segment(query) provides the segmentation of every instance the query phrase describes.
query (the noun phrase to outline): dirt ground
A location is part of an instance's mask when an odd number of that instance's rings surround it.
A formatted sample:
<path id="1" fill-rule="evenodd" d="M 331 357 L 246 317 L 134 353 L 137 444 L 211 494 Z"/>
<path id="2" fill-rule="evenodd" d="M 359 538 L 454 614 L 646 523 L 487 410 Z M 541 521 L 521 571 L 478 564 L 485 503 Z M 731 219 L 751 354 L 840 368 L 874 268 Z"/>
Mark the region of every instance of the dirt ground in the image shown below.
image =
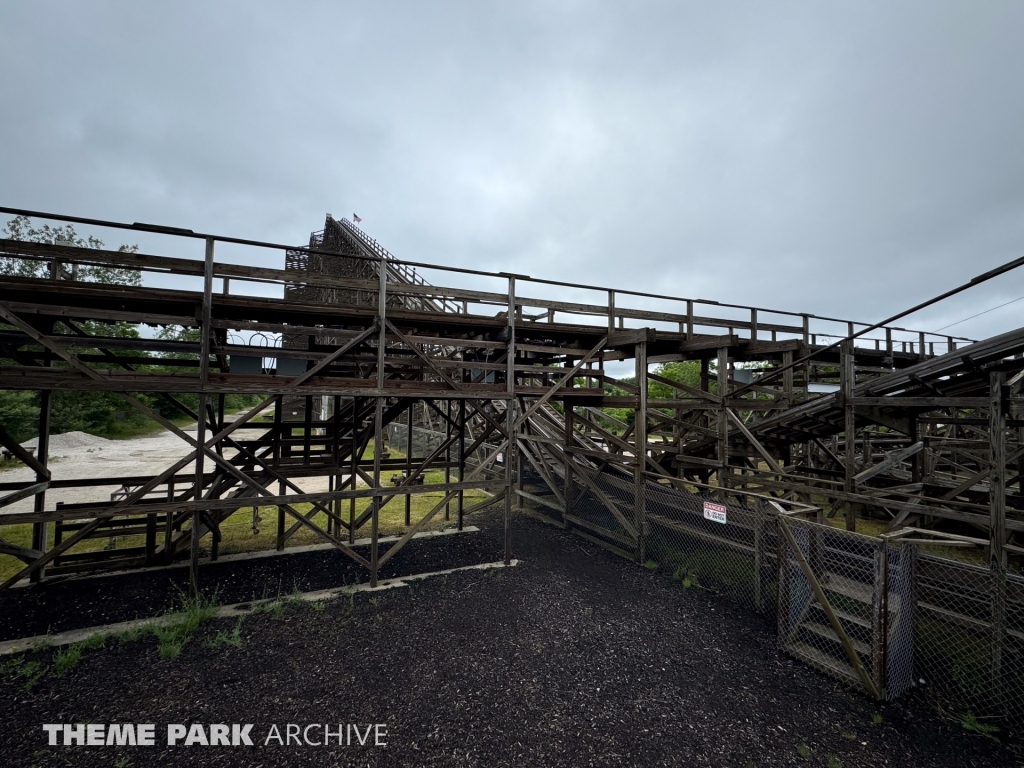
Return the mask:
<path id="1" fill-rule="evenodd" d="M 311 606 L 294 604 L 279 611 L 250 616 L 237 624 L 236 644 L 206 645 L 233 632 L 233 619 L 204 623 L 176 660 L 160 659 L 155 639 L 108 640 L 104 648 L 89 651 L 62 677 L 45 675 L 31 690 L 11 671 L 0 679 L 0 764 L 12 766 L 392 766 L 845 766 L 1020 766 L 1008 747 L 936 718 L 920 691 L 892 705 L 878 705 L 778 652 L 771 624 L 704 591 L 688 589 L 618 558 L 567 533 L 524 517 L 514 523 L 516 568 L 461 572 L 418 582 L 414 586 Z M 48 747 L 42 723 L 156 723 L 157 747 Z M 272 726 L 323 724 L 386 724 L 385 746 L 303 746 L 263 743 Z M 253 746 L 166 746 L 167 724 L 252 723 Z M 491 515 L 473 541 L 500 551 L 500 520 Z M 451 536 L 425 542 L 442 548 L 461 537 Z M 45 662 L 53 650 L 34 655 Z"/>

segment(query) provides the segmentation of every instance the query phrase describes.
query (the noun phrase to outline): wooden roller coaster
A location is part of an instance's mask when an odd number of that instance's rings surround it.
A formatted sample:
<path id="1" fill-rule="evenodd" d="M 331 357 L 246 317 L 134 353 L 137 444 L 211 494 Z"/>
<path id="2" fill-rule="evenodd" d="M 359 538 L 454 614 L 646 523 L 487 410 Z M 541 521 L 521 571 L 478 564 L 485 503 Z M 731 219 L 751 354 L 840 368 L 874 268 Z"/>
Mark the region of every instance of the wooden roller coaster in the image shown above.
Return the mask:
<path id="1" fill-rule="evenodd" d="M 648 493 L 658 485 L 685 491 L 759 495 L 820 510 L 854 530 L 859 520 L 876 519 L 889 531 L 927 531 L 945 539 L 984 542 L 989 559 L 1001 568 L 1024 553 L 1024 418 L 1019 414 L 1024 376 L 1024 329 L 979 341 L 819 316 L 401 261 L 350 222 L 329 217 L 303 248 L 169 229 L 0 208 L 4 212 L 203 241 L 206 258 L 195 259 L 4 240 L 0 256 L 45 263 L 47 279 L 0 277 L 0 388 L 40 392 L 39 448 L 33 455 L 0 430 L 0 444 L 36 472 L 34 481 L 0 483 L 0 557 L 18 558 L 23 566 L 0 587 L 68 572 L 148 566 L 188 557 L 197 581 L 202 543 L 216 557 L 219 527 L 230 515 L 253 506 L 277 508 L 277 548 L 304 528 L 363 565 L 375 585 L 380 567 L 442 511 L 454 508 L 458 526 L 475 507 L 504 505 L 506 562 L 512 555 L 510 519 L 513 506 L 526 503 L 626 556 L 644 561 Z M 56 390 L 110 391 L 181 438 L 187 446 L 181 459 L 153 477 L 55 478 L 48 463 L 50 394 Z M 115 322 L 196 329 L 195 342 L 108 336 L 94 330 Z M 144 287 L 77 281 L 71 265 L 103 266 L 142 272 Z M 53 490 L 112 484 L 128 488 L 117 500 L 48 505 Z M 378 546 L 379 510 L 391 502 L 406 504 L 407 532 L 385 550 Z M 284 254 L 283 270 L 218 261 L 220 247 Z M 154 393 L 197 421 L 196 433 L 186 431 L 138 399 L 138 393 Z M 699 386 L 660 376 L 650 366 L 671 361 L 700 361 Z M 82 544 L 114 533 L 143 535 L 141 546 L 98 551 Z M 259 395 L 261 403 L 230 421 L 224 416 L 224 396 L 233 393 Z M 443 493 L 442 501 L 417 520 L 409 518 L 409 498 L 427 491 Z M 3 542 L 4 526 L 32 524 L 32 547 Z M 328 478 L 328 491 L 303 492 L 301 478 Z M 633 379 L 615 378 L 606 367 L 633 360 Z M 382 448 L 389 439 L 405 444 L 404 458 L 390 458 Z M 603 508 L 600 516 L 580 511 L 583 494 Z M 444 483 L 423 485 L 425 472 L 444 469 Z M 199 396 L 196 409 L 179 401 L 182 392 Z M 13 504 L 32 498 L 32 510 L 10 511 Z M 369 536 L 369 550 L 354 546 L 357 533 Z M 626 409 L 636 417 L 612 416 L 608 408 Z M 395 484 L 383 476 L 394 469 L 404 474 Z M 662 385 L 664 397 L 650 395 L 651 382 Z"/>

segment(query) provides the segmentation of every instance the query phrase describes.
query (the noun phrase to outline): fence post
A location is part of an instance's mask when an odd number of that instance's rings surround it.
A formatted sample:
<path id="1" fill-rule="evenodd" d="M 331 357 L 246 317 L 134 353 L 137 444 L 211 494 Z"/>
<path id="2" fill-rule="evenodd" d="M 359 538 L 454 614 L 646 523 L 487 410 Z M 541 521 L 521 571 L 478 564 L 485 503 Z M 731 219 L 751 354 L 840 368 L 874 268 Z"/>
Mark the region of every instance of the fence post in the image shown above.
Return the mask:
<path id="1" fill-rule="evenodd" d="M 1004 404 L 1005 372 L 990 372 L 990 388 L 989 419 L 991 471 L 989 481 L 990 511 L 990 536 L 989 559 L 992 586 L 991 603 L 991 622 L 992 626 L 991 653 L 992 692 L 993 708 L 1001 716 L 1006 716 L 1006 700 L 1004 688 L 1003 658 L 1006 630 L 1005 594 L 1006 590 L 1006 500 L 1005 496 L 1006 474 L 1006 410 Z"/>
<path id="2" fill-rule="evenodd" d="M 573 502 L 575 496 L 573 470 L 573 437 L 574 429 L 573 425 L 574 407 L 569 404 L 564 404 L 564 441 L 565 445 L 564 458 L 565 464 L 564 487 L 563 493 L 564 497 L 563 527 L 567 529 L 572 525 L 570 516 L 575 514 Z"/>
<path id="3" fill-rule="evenodd" d="M 1006 641 L 1007 619 L 1006 608 L 1007 575 L 1005 567 L 994 566 L 991 572 L 992 649 L 991 653 L 992 693 L 993 707 L 998 716 L 1002 718 L 1008 717 L 1008 702 L 1005 685 L 1007 676 L 1003 668 L 1003 658 Z"/>
<path id="4" fill-rule="evenodd" d="M 728 477 L 730 473 L 729 462 L 728 420 L 727 413 L 728 404 L 727 397 L 729 388 L 728 383 L 729 374 L 728 367 L 728 347 L 719 347 L 717 357 L 717 394 L 721 400 L 717 413 L 718 447 L 717 452 L 719 484 L 723 493 L 723 501 L 726 497 L 724 492 L 729 488 Z"/>
<path id="5" fill-rule="evenodd" d="M 840 385 L 843 396 L 844 414 L 844 454 L 843 459 L 845 467 L 844 492 L 850 495 L 854 490 L 853 478 L 856 473 L 855 440 L 855 415 L 852 400 L 855 383 L 855 355 L 853 341 L 848 339 L 843 342 L 840 349 Z M 856 531 L 856 513 L 851 501 L 845 502 L 845 512 L 846 530 Z"/>
<path id="6" fill-rule="evenodd" d="M 646 560 L 646 479 L 645 475 L 647 451 L 647 391 L 648 387 L 647 372 L 647 341 L 641 341 L 635 345 L 636 386 L 638 387 L 638 398 L 634 424 L 635 462 L 634 490 L 635 512 L 635 522 L 637 534 L 637 556 L 639 564 L 644 564 Z"/>
<path id="7" fill-rule="evenodd" d="M 872 638 L 871 651 L 872 673 L 876 689 L 884 699 L 887 646 L 888 606 L 888 555 L 886 542 L 883 538 L 875 540 L 872 604 Z"/>
<path id="8" fill-rule="evenodd" d="M 781 648 L 784 638 L 788 637 L 790 616 L 790 573 L 788 544 L 781 530 L 783 524 L 780 513 L 774 515 L 776 526 L 777 561 L 777 625 L 778 643 Z"/>
<path id="9" fill-rule="evenodd" d="M 754 513 L 753 520 L 754 573 L 753 584 L 755 606 L 759 613 L 763 611 L 762 575 L 763 559 L 763 530 L 765 514 L 764 506 L 765 502 L 761 501 L 752 508 Z"/>

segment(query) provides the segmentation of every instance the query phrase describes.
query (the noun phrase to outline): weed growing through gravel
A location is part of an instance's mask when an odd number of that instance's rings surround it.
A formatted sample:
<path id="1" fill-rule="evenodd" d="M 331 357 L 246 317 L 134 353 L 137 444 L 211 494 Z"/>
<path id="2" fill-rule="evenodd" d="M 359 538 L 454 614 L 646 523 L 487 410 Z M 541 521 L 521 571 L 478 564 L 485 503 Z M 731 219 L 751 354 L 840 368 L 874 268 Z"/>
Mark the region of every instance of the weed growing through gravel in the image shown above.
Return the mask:
<path id="1" fill-rule="evenodd" d="M 62 647 L 54 656 L 53 665 L 54 672 L 59 678 L 63 676 L 80 662 L 83 654 L 83 649 L 77 644 Z"/>
<path id="2" fill-rule="evenodd" d="M 681 585 L 685 590 L 698 585 L 698 579 L 696 574 L 682 567 L 676 569 L 673 575 L 673 579 L 680 582 Z"/>
<path id="3" fill-rule="evenodd" d="M 187 595 L 179 593 L 180 608 L 165 614 L 164 621 L 148 626 L 149 631 L 157 638 L 160 657 L 169 660 L 177 658 L 184 647 L 201 624 L 215 615 L 217 603 L 216 595 L 209 597 L 201 595 Z"/>
<path id="4" fill-rule="evenodd" d="M 879 725 L 884 721 L 881 715 L 877 713 L 872 715 L 872 723 L 875 725 Z"/>
<path id="5" fill-rule="evenodd" d="M 72 644 L 58 649 L 53 658 L 53 670 L 57 677 L 61 677 L 79 664 L 85 651 L 98 649 L 104 647 L 107 639 L 107 635 L 97 634 L 78 643 Z"/>
<path id="6" fill-rule="evenodd" d="M 809 759 L 812 753 L 811 748 L 806 744 L 799 744 L 796 749 L 798 755 L 803 759 Z"/>
<path id="7" fill-rule="evenodd" d="M 114 635 L 115 639 L 123 643 L 133 642 L 141 639 L 150 633 L 149 627 L 144 625 L 139 625 Z"/>
<path id="8" fill-rule="evenodd" d="M 994 735 L 999 732 L 999 728 L 995 726 L 980 722 L 972 712 L 968 711 L 961 718 L 960 723 L 962 728 L 970 732 L 976 733 L 992 740 L 999 741 Z"/>
<path id="9" fill-rule="evenodd" d="M 281 599 L 263 602 L 255 606 L 252 611 L 252 615 L 266 614 L 276 619 L 280 619 L 284 616 L 286 605 L 285 600 Z"/>
<path id="10" fill-rule="evenodd" d="M 48 676 L 62 677 L 78 665 L 86 651 L 103 647 L 107 639 L 106 635 L 96 635 L 81 642 L 60 647 L 53 654 L 49 664 L 37 659 L 29 660 L 24 656 L 19 656 L 0 664 L 0 675 L 8 674 L 25 681 L 26 690 L 31 690 L 44 678 Z M 42 650 L 49 645 L 37 646 L 36 650 Z"/>
<path id="11" fill-rule="evenodd" d="M 25 683 L 25 688 L 30 691 L 47 673 L 47 667 L 38 660 L 28 660 L 22 655 L 0 664 L 0 674 L 8 674 L 23 679 Z"/>
<path id="12" fill-rule="evenodd" d="M 830 755 L 827 760 L 827 768 L 843 768 L 841 761 L 834 755 Z"/>
<path id="13" fill-rule="evenodd" d="M 204 645 L 209 648 L 224 648 L 228 647 L 239 648 L 244 644 L 240 633 L 244 617 L 240 617 L 232 630 L 229 632 L 222 630 L 217 632 L 214 637 L 205 641 Z"/>

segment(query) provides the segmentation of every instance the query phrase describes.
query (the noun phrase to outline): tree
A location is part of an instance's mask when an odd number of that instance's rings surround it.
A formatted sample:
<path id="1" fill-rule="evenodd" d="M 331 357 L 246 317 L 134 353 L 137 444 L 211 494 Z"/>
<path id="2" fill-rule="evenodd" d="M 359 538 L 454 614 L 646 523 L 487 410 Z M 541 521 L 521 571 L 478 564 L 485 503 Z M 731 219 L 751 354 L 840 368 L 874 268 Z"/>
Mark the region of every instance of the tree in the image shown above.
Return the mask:
<path id="1" fill-rule="evenodd" d="M 110 432 L 118 422 L 144 421 L 112 393 L 59 391 L 54 393 L 51 416 L 51 431 L 56 434 L 68 431 Z M 70 245 L 82 248 L 102 249 L 105 243 L 94 237 L 82 238 L 71 225 L 34 227 L 29 217 L 19 216 L 8 221 L 3 230 L 5 239 L 27 242 Z M 39 405 L 37 393 L 22 391 L 0 390 L 0 424 L 17 440 L 22 441 L 37 434 Z M 80 265 L 74 272 L 77 281 L 141 286 L 141 273 L 135 270 L 101 266 Z M 44 278 L 49 274 L 46 262 L 12 256 L 0 256 L 0 276 Z M 88 335 L 138 338 L 140 334 L 137 325 L 125 322 L 103 323 L 90 321 L 75 324 Z M 119 252 L 135 253 L 139 248 L 135 245 L 120 245 Z M 61 327 L 57 330 L 74 334 L 70 326 Z M 108 367 L 117 368 L 112 362 Z"/>
<path id="2" fill-rule="evenodd" d="M 695 389 L 700 389 L 700 374 L 701 366 L 699 360 L 670 362 L 659 365 L 653 372 L 657 376 L 679 382 Z M 671 399 L 676 396 L 673 388 L 666 384 L 648 379 L 648 398 Z M 635 411 L 631 408 L 609 408 L 601 409 L 611 417 L 627 424 L 632 424 L 635 417 Z M 630 393 L 613 385 L 606 385 L 606 394 L 613 396 L 624 396 Z M 622 379 L 625 383 L 635 384 L 635 376 Z M 713 380 L 710 385 L 713 392 L 716 387 Z"/>
<path id="3" fill-rule="evenodd" d="M 25 216 L 19 216 L 8 221 L 3 231 L 5 239 L 27 242 L 51 244 L 64 244 L 82 248 L 103 249 L 104 242 L 92 236 L 85 238 L 79 236 L 72 225 L 58 226 L 43 225 L 39 228 L 33 227 L 31 219 Z M 76 279 L 83 282 L 97 282 L 136 286 L 141 286 L 141 272 L 134 270 L 100 266 L 81 265 L 76 271 Z M 11 256 L 2 256 L 0 260 L 0 275 L 41 278 L 47 276 L 47 266 L 45 262 Z M 139 246 L 122 244 L 117 251 L 125 253 L 136 253 Z"/>

